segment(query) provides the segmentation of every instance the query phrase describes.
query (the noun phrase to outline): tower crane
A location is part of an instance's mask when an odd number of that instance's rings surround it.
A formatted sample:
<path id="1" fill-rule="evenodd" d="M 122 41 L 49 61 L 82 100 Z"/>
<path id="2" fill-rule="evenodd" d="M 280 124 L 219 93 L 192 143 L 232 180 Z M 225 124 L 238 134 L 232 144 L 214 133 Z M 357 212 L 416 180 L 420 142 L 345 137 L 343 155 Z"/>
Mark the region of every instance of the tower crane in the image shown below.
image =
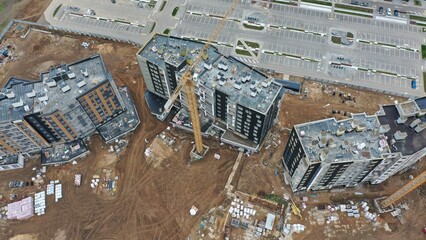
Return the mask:
<path id="1" fill-rule="evenodd" d="M 194 67 L 205 57 L 207 53 L 206 53 L 211 44 L 217 37 L 220 32 L 224 26 L 227 20 L 232 13 L 235 8 L 240 1 L 241 0 L 233 0 L 232 4 L 227 10 L 225 14 L 219 23 L 212 32 L 209 37 L 202 49 L 192 62 L 184 72 L 180 81 L 176 87 L 173 93 L 168 100 L 164 106 L 163 115 L 164 113 L 168 114 L 171 109 L 173 104 L 176 100 L 185 86 L 185 92 L 187 99 L 188 107 L 194 135 L 195 149 L 198 154 L 201 154 L 203 151 L 202 134 L 201 135 L 200 119 L 197 102 L 196 95 L 194 91 L 194 83 L 192 79 L 193 71 Z"/>
<path id="2" fill-rule="evenodd" d="M 407 194 L 426 182 L 426 170 L 419 175 L 410 181 L 401 188 L 391 195 L 385 199 L 380 203 L 381 207 L 384 208 L 388 207 Z"/>

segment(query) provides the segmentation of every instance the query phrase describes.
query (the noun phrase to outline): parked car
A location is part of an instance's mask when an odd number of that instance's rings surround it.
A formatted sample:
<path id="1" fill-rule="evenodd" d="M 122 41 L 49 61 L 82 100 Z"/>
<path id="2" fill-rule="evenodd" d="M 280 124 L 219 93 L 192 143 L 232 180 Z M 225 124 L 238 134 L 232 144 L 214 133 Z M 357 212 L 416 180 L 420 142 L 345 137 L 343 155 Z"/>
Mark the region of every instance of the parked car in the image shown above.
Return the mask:
<path id="1" fill-rule="evenodd" d="M 368 7 L 369 5 L 370 4 L 364 2 L 360 4 L 361 6 Z"/>
<path id="2" fill-rule="evenodd" d="M 412 89 L 417 89 L 417 80 L 413 80 L 412 79 L 411 84 Z"/>
<path id="3" fill-rule="evenodd" d="M 96 15 L 95 11 L 92 9 L 88 9 L 87 12 L 88 15 Z"/>
<path id="4" fill-rule="evenodd" d="M 381 15 L 382 13 L 383 15 L 384 9 L 383 7 L 379 7 L 378 11 Z"/>
<path id="5" fill-rule="evenodd" d="M 115 4 L 116 2 L 116 0 L 111 0 L 111 2 Z"/>
<path id="6" fill-rule="evenodd" d="M 394 16 L 399 16 L 399 11 L 398 10 L 394 10 Z"/>
<path id="7" fill-rule="evenodd" d="M 25 182 L 23 181 L 10 181 L 9 184 L 9 188 L 21 188 L 25 186 Z"/>
<path id="8" fill-rule="evenodd" d="M 354 0 L 351 0 L 350 3 L 350 4 L 355 5 L 359 5 L 359 2 Z"/>
<path id="9" fill-rule="evenodd" d="M 386 13 L 389 17 L 392 13 L 391 9 L 389 7 L 386 12 Z"/>

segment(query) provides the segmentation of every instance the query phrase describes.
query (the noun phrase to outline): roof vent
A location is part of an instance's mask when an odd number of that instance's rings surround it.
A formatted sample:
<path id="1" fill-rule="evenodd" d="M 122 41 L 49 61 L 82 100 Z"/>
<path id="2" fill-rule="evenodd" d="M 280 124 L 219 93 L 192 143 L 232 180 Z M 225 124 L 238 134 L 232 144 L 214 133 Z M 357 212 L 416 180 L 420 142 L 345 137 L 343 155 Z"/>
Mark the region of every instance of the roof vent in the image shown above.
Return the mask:
<path id="1" fill-rule="evenodd" d="M 327 141 L 327 146 L 330 148 L 335 148 L 337 146 L 334 139 L 333 138 L 329 138 Z"/>
<path id="2" fill-rule="evenodd" d="M 305 136 L 305 131 L 300 131 L 300 136 L 303 137 Z"/>
<path id="3" fill-rule="evenodd" d="M 20 100 L 18 102 L 12 103 L 12 106 L 15 108 L 20 107 L 24 105 L 22 100 L 20 97 Z"/>
<path id="4" fill-rule="evenodd" d="M 15 97 L 15 95 L 13 91 L 9 91 L 5 93 L 6 97 L 10 99 Z"/>
<path id="5" fill-rule="evenodd" d="M 406 122 L 407 118 L 408 117 L 400 116 L 397 120 L 398 125 L 399 124 L 402 124 Z"/>
<path id="6" fill-rule="evenodd" d="M 246 73 L 244 74 L 243 74 L 242 78 L 242 82 L 245 83 L 250 81 L 251 79 L 251 74 L 250 73 Z"/>
<path id="7" fill-rule="evenodd" d="M 220 61 L 218 65 L 218 67 L 220 70 L 227 71 L 228 69 L 228 68 L 227 64 L 222 61 Z"/>
<path id="8" fill-rule="evenodd" d="M 396 133 L 395 131 L 394 138 L 396 141 L 403 140 L 409 135 L 405 132 L 397 131 Z"/>
<path id="9" fill-rule="evenodd" d="M 358 125 L 357 125 L 355 129 L 357 132 L 362 132 L 366 127 L 367 126 L 363 123 L 362 123 Z"/>
<path id="10" fill-rule="evenodd" d="M 360 150 L 364 149 L 366 146 L 366 144 L 364 143 L 359 144 L 357 145 L 357 149 Z"/>
<path id="11" fill-rule="evenodd" d="M 84 80 L 80 80 L 82 81 L 77 82 L 77 86 L 80 88 L 86 85 L 86 84 Z"/>
<path id="12" fill-rule="evenodd" d="M 324 138 L 321 138 L 319 142 L 319 146 L 320 148 L 324 148 L 327 144 L 327 140 L 324 136 Z"/>
<path id="13" fill-rule="evenodd" d="M 234 88 L 238 90 L 241 90 L 242 88 L 242 83 L 240 81 L 236 81 L 234 84 Z"/>
<path id="14" fill-rule="evenodd" d="M 56 86 L 57 85 L 55 80 L 51 79 L 47 81 L 46 82 L 47 86 L 52 87 Z"/>
<path id="15" fill-rule="evenodd" d="M 416 119 L 410 124 L 410 128 L 414 129 L 418 124 L 422 122 L 421 119 Z"/>
<path id="16" fill-rule="evenodd" d="M 337 129 L 336 134 L 336 136 L 340 136 L 344 135 L 346 129 L 345 126 L 341 126 Z"/>
<path id="17" fill-rule="evenodd" d="M 30 98 L 37 96 L 36 95 L 34 90 L 34 88 L 31 92 L 27 93 L 26 94 L 27 97 Z"/>
<path id="18" fill-rule="evenodd" d="M 76 76 L 74 72 L 70 72 L 67 74 L 69 79 L 72 79 L 76 77 Z"/>
<path id="19" fill-rule="evenodd" d="M 415 128 L 414 130 L 417 134 L 418 133 L 425 129 L 426 127 L 426 122 L 421 122 L 423 123 L 419 123 Z"/>
<path id="20" fill-rule="evenodd" d="M 210 70 L 212 69 L 212 64 L 210 63 L 206 63 L 206 61 L 203 65 L 205 69 Z"/>
<path id="21" fill-rule="evenodd" d="M 383 134 L 386 133 L 390 130 L 390 128 L 389 124 L 384 124 L 386 125 L 381 125 L 379 130 L 381 131 L 379 132 Z"/>
<path id="22" fill-rule="evenodd" d="M 342 143 L 341 147 L 343 148 L 341 149 L 348 149 L 350 146 L 349 142 L 346 140 L 345 139 Z"/>

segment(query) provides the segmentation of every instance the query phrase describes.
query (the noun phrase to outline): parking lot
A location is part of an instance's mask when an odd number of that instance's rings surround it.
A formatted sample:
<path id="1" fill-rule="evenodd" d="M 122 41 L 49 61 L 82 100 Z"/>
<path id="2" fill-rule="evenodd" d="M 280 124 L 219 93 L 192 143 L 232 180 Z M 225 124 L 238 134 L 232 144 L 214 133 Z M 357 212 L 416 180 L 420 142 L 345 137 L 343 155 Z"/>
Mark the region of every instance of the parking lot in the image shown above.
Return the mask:
<path id="1" fill-rule="evenodd" d="M 114 3 L 110 0 L 75 0 L 71 1 L 65 0 L 52 0 L 44 15 L 47 22 L 54 26 L 60 27 L 80 32 L 85 32 L 102 35 L 117 39 L 134 41 L 136 43 L 143 44 L 150 39 L 155 32 L 163 33 L 167 28 L 171 28 L 176 25 L 179 19 L 172 16 L 172 12 L 175 7 L 183 4 L 186 0 L 180 0 L 168 1 L 163 5 L 164 0 L 157 0 L 155 6 L 147 3 L 139 4 L 135 1 L 125 0 L 118 0 Z"/>
<path id="2" fill-rule="evenodd" d="M 397 92 L 415 94 L 419 95 L 423 93 L 423 82 L 418 89 L 411 89 L 410 78 L 422 79 L 422 65 L 419 52 L 387 46 L 394 45 L 406 48 L 419 49 L 421 44 L 425 40 L 419 28 L 411 25 L 380 21 L 366 18 L 330 13 L 277 4 L 273 4 L 270 11 L 255 8 L 245 3 L 244 8 L 239 6 L 233 16 L 241 21 L 228 20 L 216 41 L 234 46 L 237 38 L 241 38 L 261 43 L 261 50 L 257 59 L 246 58 L 239 56 L 245 63 L 264 68 L 270 68 L 284 73 L 350 82 L 364 86 L 375 86 L 380 89 Z M 171 31 L 173 35 L 203 39 L 207 39 L 212 28 L 220 22 L 220 18 L 209 16 L 210 15 L 222 16 L 229 5 L 229 1 L 213 0 L 208 1 L 201 0 L 190 2 L 177 27 Z M 353 46 L 345 46 L 331 43 L 329 39 L 330 29 L 338 29 L 354 33 L 355 37 Z M 247 13 L 264 11 L 268 18 L 262 18 L 258 23 L 266 26 L 264 30 L 258 31 L 244 28 L 241 23 L 246 20 Z M 354 66 L 350 68 L 333 68 L 330 63 L 334 55 L 351 57 Z M 219 47 L 226 54 L 235 55 L 235 51 L 229 47 Z M 356 68 L 370 69 L 370 72 L 361 71 Z M 356 40 L 371 41 L 372 44 L 360 42 Z M 205 14 L 191 14 L 195 12 Z"/>
<path id="3" fill-rule="evenodd" d="M 110 21 L 99 20 L 81 16 L 75 15 L 68 13 L 64 13 L 60 19 L 62 22 L 79 26 L 86 26 L 87 28 L 98 29 L 96 28 L 103 29 L 115 32 L 118 34 L 133 35 L 140 35 L 147 30 L 145 27 L 119 23 Z"/>
<path id="4" fill-rule="evenodd" d="M 234 55 L 247 64 L 264 68 L 270 68 L 283 73 L 349 82 L 365 86 L 376 85 L 380 89 L 416 95 L 423 95 L 423 81 L 419 82 L 418 89 L 411 89 L 405 77 L 422 80 L 422 63 L 419 52 L 416 52 L 425 41 L 421 28 L 407 24 L 385 21 L 379 21 L 371 18 L 359 17 L 272 3 L 269 10 L 258 6 L 254 6 L 248 1 L 242 1 L 236 8 L 215 40 L 220 51 L 226 55 Z M 123 37 L 143 44 L 155 32 L 163 32 L 166 27 L 170 29 L 172 35 L 201 40 L 208 39 L 212 31 L 219 23 L 233 0 L 190 0 L 168 1 L 165 11 L 159 11 L 162 1 L 159 0 L 154 8 L 139 8 L 137 3 L 126 0 L 119 0 L 113 5 L 111 1 L 95 0 L 76 0 L 71 3 L 83 10 L 92 7 L 97 14 L 93 18 L 73 16 L 70 11 L 66 11 L 52 20 L 56 25 L 97 33 Z M 244 39 L 260 43 L 261 47 L 257 57 L 244 57 L 235 53 L 236 39 Z M 331 43 L 331 28 L 354 34 L 353 44 L 347 46 Z M 330 67 L 331 58 L 336 55 L 350 57 L 353 65 L 353 69 L 343 69 Z M 264 28 L 260 30 L 250 29 L 242 25 L 250 21 Z M 179 6 L 178 14 L 172 18 L 171 13 L 175 6 Z M 373 73 L 373 70 L 398 75 L 394 76 L 380 73 Z M 355 69 L 357 68 L 372 69 L 372 72 L 366 72 Z M 52 0 L 57 4 L 67 0 Z M 155 30 L 151 33 L 154 22 L 156 22 Z M 118 21 L 127 21 L 127 24 L 114 22 Z M 70 2 L 64 2 L 64 6 L 68 6 Z"/>

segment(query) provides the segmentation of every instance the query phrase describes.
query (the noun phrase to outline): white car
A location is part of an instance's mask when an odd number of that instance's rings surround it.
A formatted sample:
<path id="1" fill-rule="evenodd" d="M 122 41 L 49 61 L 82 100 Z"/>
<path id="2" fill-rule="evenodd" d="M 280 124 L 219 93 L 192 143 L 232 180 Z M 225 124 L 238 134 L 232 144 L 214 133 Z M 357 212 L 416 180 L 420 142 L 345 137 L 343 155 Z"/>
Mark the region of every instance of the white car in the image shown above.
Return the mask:
<path id="1" fill-rule="evenodd" d="M 386 13 L 388 16 L 392 15 L 392 12 L 390 8 L 388 8 L 386 12 Z"/>

